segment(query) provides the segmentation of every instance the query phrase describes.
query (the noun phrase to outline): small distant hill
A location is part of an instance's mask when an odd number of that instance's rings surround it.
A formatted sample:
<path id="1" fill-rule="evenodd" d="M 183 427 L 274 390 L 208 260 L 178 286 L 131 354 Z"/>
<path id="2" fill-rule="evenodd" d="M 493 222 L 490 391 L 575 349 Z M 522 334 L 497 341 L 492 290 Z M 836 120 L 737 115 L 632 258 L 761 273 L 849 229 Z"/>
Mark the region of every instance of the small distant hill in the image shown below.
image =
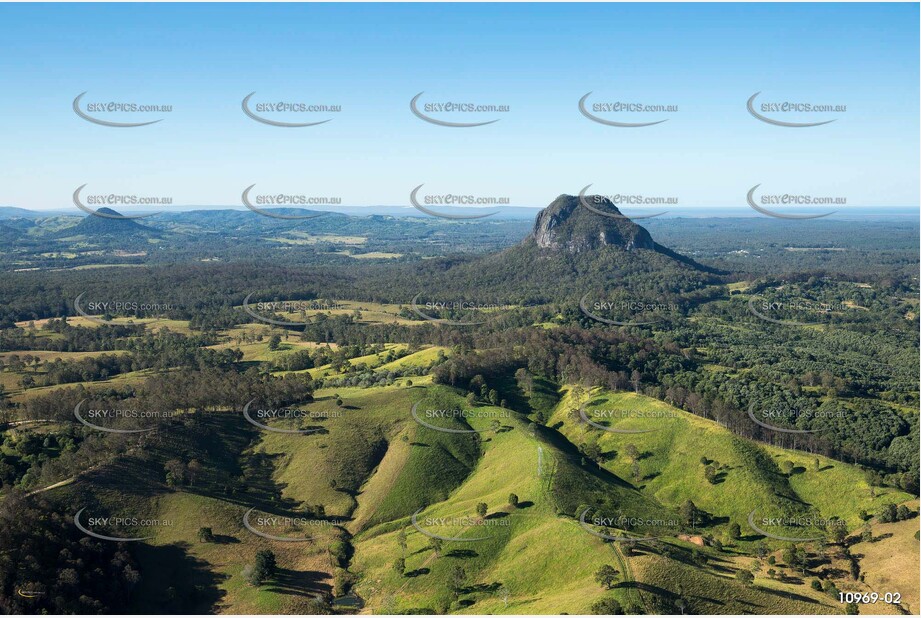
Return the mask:
<path id="1" fill-rule="evenodd" d="M 118 236 L 123 238 L 128 237 L 147 236 L 159 233 L 153 228 L 140 224 L 136 220 L 125 218 L 118 218 L 124 216 L 112 209 L 104 207 L 97 210 L 95 215 L 88 215 L 76 225 L 59 231 L 56 236 L 67 237 L 78 235 L 95 236 Z"/>
<path id="2" fill-rule="evenodd" d="M 12 242 L 23 236 L 23 232 L 20 230 L 14 227 L 0 223 L 0 242 Z"/>
<path id="3" fill-rule="evenodd" d="M 38 212 L 16 207 L 4 206 L 0 206 L 0 220 L 4 219 L 27 218 L 39 218 L 47 215 L 47 213 Z"/>

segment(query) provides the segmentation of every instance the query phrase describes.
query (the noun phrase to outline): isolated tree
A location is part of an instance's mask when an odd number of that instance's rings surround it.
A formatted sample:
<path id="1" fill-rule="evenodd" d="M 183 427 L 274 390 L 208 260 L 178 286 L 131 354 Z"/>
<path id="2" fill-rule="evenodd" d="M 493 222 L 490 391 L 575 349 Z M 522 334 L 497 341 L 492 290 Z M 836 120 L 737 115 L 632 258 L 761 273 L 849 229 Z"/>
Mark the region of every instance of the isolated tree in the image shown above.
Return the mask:
<path id="1" fill-rule="evenodd" d="M 277 351 L 280 347 L 281 342 L 281 338 L 278 334 L 274 334 L 270 339 L 268 345 L 268 349 L 271 351 Z"/>
<path id="2" fill-rule="evenodd" d="M 594 575 L 596 582 L 603 586 L 607 589 L 611 589 L 618 578 L 619 572 L 612 565 L 602 565 L 595 573 Z"/>
<path id="3" fill-rule="evenodd" d="M 519 368 L 515 373 L 515 378 L 518 385 L 525 393 L 528 397 L 532 396 L 534 383 L 531 374 L 524 368 Z"/>
<path id="4" fill-rule="evenodd" d="M 893 503 L 888 503 L 882 507 L 877 518 L 880 523 L 891 523 L 897 520 L 897 508 Z"/>
<path id="5" fill-rule="evenodd" d="M 749 570 L 741 569 L 736 572 L 735 578 L 740 582 L 747 586 L 747 587 L 751 587 L 755 579 L 753 574 Z"/>
<path id="6" fill-rule="evenodd" d="M 630 443 L 625 446 L 624 451 L 625 455 L 632 461 L 636 462 L 639 456 L 639 451 L 635 444 Z"/>
<path id="7" fill-rule="evenodd" d="M 833 539 L 836 543 L 841 544 L 847 539 L 848 531 L 844 521 L 835 519 L 830 522 L 832 527 L 831 534 Z"/>
<path id="8" fill-rule="evenodd" d="M 408 542 L 407 544 L 407 535 L 405 529 L 400 529 L 397 535 L 397 542 L 402 554 L 405 558 Z"/>
<path id="9" fill-rule="evenodd" d="M 509 496 L 508 501 L 509 506 L 513 508 L 517 508 L 519 503 L 519 498 L 515 493 L 511 493 Z"/>
<path id="10" fill-rule="evenodd" d="M 704 469 L 704 474 L 707 481 L 712 484 L 716 484 L 717 478 L 717 471 L 715 467 L 711 465 L 707 465 Z"/>
<path id="11" fill-rule="evenodd" d="M 481 502 L 476 505 L 476 511 L 477 515 L 481 518 L 485 517 L 488 511 L 488 507 L 486 503 Z"/>
<path id="12" fill-rule="evenodd" d="M 438 538 L 431 538 L 429 545 L 429 547 L 434 553 L 436 557 L 440 557 L 440 554 L 443 544 L 442 540 Z"/>
<path id="13" fill-rule="evenodd" d="M 198 533 L 198 538 L 200 542 L 206 543 L 213 542 L 215 538 L 211 527 L 200 527 Z"/>
<path id="14" fill-rule="evenodd" d="M 786 565 L 793 569 L 799 569 L 804 576 L 808 562 L 808 556 L 805 550 L 799 547 L 794 544 L 784 550 L 782 557 Z"/>
<path id="15" fill-rule="evenodd" d="M 274 554 L 271 550 L 263 549 L 256 553 L 254 564 L 248 567 L 248 573 L 244 574 L 249 583 L 255 586 L 260 585 L 274 574 L 276 570 L 276 559 Z"/>
<path id="16" fill-rule="evenodd" d="M 741 529 L 738 523 L 734 522 L 730 524 L 728 532 L 729 536 L 732 540 L 737 540 L 741 538 Z"/>
<path id="17" fill-rule="evenodd" d="M 393 568 L 398 574 L 402 576 L 405 572 L 406 564 L 405 559 L 401 557 L 396 559 L 393 564 Z"/>
<path id="18" fill-rule="evenodd" d="M 202 473 L 204 469 L 201 463 L 196 459 L 191 459 L 187 465 L 187 472 L 189 485 L 193 486 Z"/>
<path id="19" fill-rule="evenodd" d="M 618 601 L 611 597 L 605 597 L 591 604 L 590 610 L 593 615 L 621 615 L 624 613 L 622 607 Z"/>
<path id="20" fill-rule="evenodd" d="M 472 392 L 481 392 L 486 385 L 485 380 L 483 376 L 477 373 L 471 380 L 469 384 L 469 390 Z"/>
<path id="21" fill-rule="evenodd" d="M 794 467 L 794 463 L 788 460 L 784 460 L 780 465 L 782 473 L 788 476 L 792 473 Z"/>
<path id="22" fill-rule="evenodd" d="M 172 459 L 167 461 L 164 465 L 166 476 L 166 484 L 172 486 L 178 486 L 184 484 L 186 480 L 186 468 L 184 463 L 178 459 Z"/>
<path id="23" fill-rule="evenodd" d="M 588 458 L 594 462 L 598 462 L 600 468 L 600 464 L 601 450 L 599 446 L 596 442 L 589 442 L 583 446 L 583 451 Z"/>
<path id="24" fill-rule="evenodd" d="M 453 593 L 456 599 L 464 590 L 466 581 L 466 572 L 460 565 L 456 565 L 452 568 L 450 576 Z"/>
<path id="25" fill-rule="evenodd" d="M 685 524 L 690 526 L 695 524 L 698 518 L 699 512 L 695 504 L 688 498 L 680 507 L 679 512 Z"/>

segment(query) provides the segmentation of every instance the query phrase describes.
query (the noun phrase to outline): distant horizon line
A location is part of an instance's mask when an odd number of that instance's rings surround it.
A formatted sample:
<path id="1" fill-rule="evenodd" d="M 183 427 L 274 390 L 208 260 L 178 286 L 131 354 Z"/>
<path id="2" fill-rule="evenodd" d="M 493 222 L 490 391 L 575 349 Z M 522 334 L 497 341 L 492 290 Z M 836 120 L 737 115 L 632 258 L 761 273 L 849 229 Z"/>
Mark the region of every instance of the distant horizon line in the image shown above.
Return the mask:
<path id="1" fill-rule="evenodd" d="M 212 204 L 188 204 L 184 205 L 170 205 L 156 214 L 164 214 L 196 211 L 201 210 L 234 210 L 244 212 L 253 212 L 244 206 L 237 204 L 230 205 Z M 13 209 L 39 213 L 73 214 L 77 216 L 90 216 L 77 209 L 67 207 L 53 208 L 42 208 L 7 205 L 0 205 L 0 209 Z M 917 206 L 900 205 L 896 206 L 888 205 L 884 206 L 874 205 L 859 206 L 843 205 L 834 205 L 838 212 L 873 209 L 896 210 L 913 210 L 921 213 L 921 205 Z M 669 212 L 679 210 L 727 210 L 731 209 L 750 210 L 748 206 L 742 205 L 708 205 L 690 206 L 668 205 Z M 494 210 L 500 212 L 506 210 L 543 210 L 548 206 L 532 206 L 502 205 L 491 207 L 450 207 L 456 210 L 467 210 L 471 211 Z M 411 205 L 374 204 L 376 205 L 337 205 L 333 208 L 344 209 L 372 209 L 417 210 Z M 290 210 L 321 211 L 326 205 L 314 206 L 285 206 L 268 208 L 262 210 Z M 110 208 L 121 213 L 147 213 L 151 210 L 119 209 L 104 206 L 99 208 Z M 657 207 L 653 205 L 635 206 L 631 205 L 619 205 L 618 208 L 649 210 Z M 791 208 L 790 206 L 777 206 L 778 209 Z M 334 209 L 326 212 L 336 213 Z"/>

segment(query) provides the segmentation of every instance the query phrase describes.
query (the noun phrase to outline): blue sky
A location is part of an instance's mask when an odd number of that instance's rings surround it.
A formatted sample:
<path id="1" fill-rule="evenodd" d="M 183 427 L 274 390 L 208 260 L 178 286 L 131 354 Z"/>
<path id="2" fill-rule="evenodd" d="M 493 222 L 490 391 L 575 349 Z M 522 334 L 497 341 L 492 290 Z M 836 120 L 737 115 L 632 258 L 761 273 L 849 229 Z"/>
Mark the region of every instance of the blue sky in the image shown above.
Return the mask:
<path id="1" fill-rule="evenodd" d="M 917 206 L 919 202 L 918 4 L 520 4 L 294 5 L 188 4 L 0 5 L 0 110 L 0 204 L 38 209 L 71 208 L 71 193 L 85 182 L 90 190 L 171 197 L 178 205 L 240 204 L 240 191 L 254 183 L 263 191 L 340 197 L 345 205 L 407 205 L 410 189 L 425 182 L 426 192 L 508 197 L 512 205 L 544 206 L 561 193 L 575 193 L 592 182 L 593 192 L 678 197 L 681 207 L 744 206 L 746 191 L 759 182 L 767 192 L 845 197 L 851 206 Z M 291 121 L 335 119 L 317 127 L 290 129 L 261 125 L 242 114 L 241 99 L 254 90 L 258 100 L 342 105 L 339 113 L 276 116 Z M 169 104 L 173 112 L 103 118 L 127 121 L 164 117 L 159 124 L 129 129 L 104 127 L 81 120 L 71 109 L 73 98 L 87 90 L 85 101 Z M 838 119 L 825 126 L 792 129 L 759 122 L 746 112 L 746 99 L 761 90 L 761 100 L 846 104 L 846 113 L 775 114 L 776 118 L 794 121 Z M 495 124 L 473 128 L 446 128 L 421 121 L 410 112 L 409 99 L 425 90 L 424 100 L 509 105 L 509 113 L 431 115 L 460 122 L 502 118 Z M 590 102 L 624 101 L 679 106 L 673 114 L 598 114 L 632 123 L 668 117 L 664 124 L 641 128 L 615 128 L 591 122 L 578 112 L 577 101 L 591 90 Z"/>

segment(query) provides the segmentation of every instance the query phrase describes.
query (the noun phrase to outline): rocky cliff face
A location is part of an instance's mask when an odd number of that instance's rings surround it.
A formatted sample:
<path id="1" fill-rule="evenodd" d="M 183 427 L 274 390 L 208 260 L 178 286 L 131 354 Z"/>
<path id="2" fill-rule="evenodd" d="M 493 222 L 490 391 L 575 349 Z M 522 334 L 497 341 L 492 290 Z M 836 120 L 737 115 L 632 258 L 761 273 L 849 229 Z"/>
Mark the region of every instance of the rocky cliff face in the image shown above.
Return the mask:
<path id="1" fill-rule="evenodd" d="M 581 205 L 579 196 L 561 195 L 538 214 L 531 237 L 539 248 L 575 253 L 607 246 L 616 246 L 628 251 L 639 249 L 655 250 L 655 244 L 647 230 L 623 216 L 613 203 L 600 196 L 585 196 L 585 200 L 593 209 Z M 614 218 L 595 213 L 592 209 L 612 214 Z"/>

